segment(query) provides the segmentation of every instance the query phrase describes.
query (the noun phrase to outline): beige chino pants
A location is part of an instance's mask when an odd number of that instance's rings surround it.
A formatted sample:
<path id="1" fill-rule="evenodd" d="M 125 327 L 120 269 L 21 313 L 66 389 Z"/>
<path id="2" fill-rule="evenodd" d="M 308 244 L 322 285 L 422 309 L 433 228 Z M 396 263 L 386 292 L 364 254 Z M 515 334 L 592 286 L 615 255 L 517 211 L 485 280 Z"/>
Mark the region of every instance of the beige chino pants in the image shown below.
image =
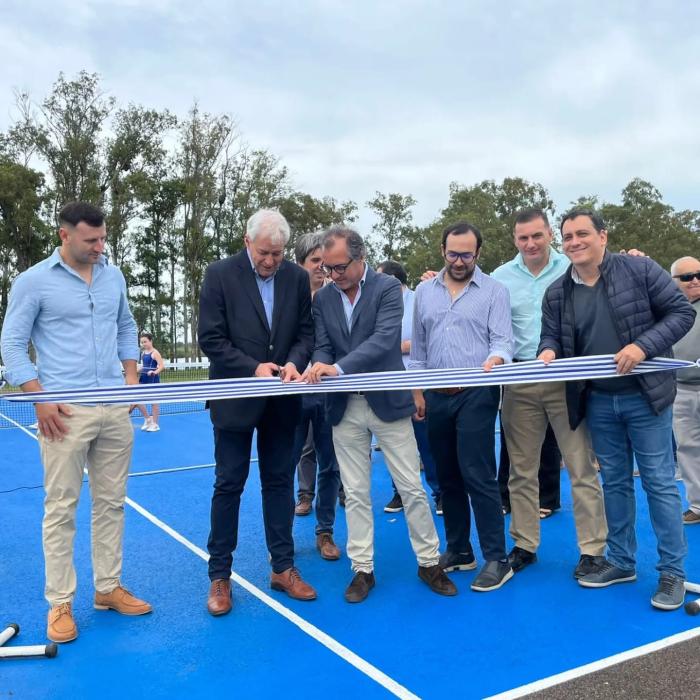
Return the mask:
<path id="1" fill-rule="evenodd" d="M 511 510 L 510 533 L 517 547 L 535 553 L 540 543 L 539 491 L 538 476 L 540 453 L 548 422 L 551 424 L 570 477 L 578 545 L 581 554 L 600 556 L 605 552 L 607 531 L 602 490 L 593 458 L 589 435 L 584 422 L 573 432 L 569 426 L 565 394 L 565 384 L 560 382 L 504 386 L 502 418 L 511 463 L 509 483 Z"/>
<path id="2" fill-rule="evenodd" d="M 355 572 L 372 572 L 374 568 L 374 527 L 370 492 L 371 476 L 370 450 L 371 434 L 375 435 L 384 455 L 389 472 L 402 499 L 410 540 L 420 566 L 432 566 L 439 562 L 439 541 L 421 479 L 418 452 L 410 416 L 386 423 L 376 416 L 363 396 L 351 393 L 343 419 L 333 429 L 334 446 L 346 497 L 345 511 L 348 531 L 347 552 Z"/>
<path id="3" fill-rule="evenodd" d="M 39 441 L 44 470 L 44 483 L 45 493 L 43 527 L 43 544 L 45 560 L 45 596 L 51 606 L 72 601 L 77 586 L 73 557 L 73 546 L 76 528 L 75 516 L 84 474 L 83 469 L 87 467 L 92 504 L 92 562 L 95 591 L 108 594 L 118 585 L 122 567 L 122 551 L 126 484 L 133 443 L 133 432 L 127 406 L 87 406 L 71 404 L 73 415 L 63 418 L 70 430 L 62 441 L 49 441 L 40 434 Z"/>

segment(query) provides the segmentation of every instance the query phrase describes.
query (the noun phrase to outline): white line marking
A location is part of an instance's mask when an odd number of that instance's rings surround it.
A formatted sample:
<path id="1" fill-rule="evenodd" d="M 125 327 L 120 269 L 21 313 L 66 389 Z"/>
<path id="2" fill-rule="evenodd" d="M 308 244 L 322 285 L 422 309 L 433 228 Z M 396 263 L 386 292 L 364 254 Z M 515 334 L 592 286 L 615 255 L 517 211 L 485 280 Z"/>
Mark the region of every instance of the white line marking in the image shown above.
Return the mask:
<path id="1" fill-rule="evenodd" d="M 151 475 L 180 472 L 184 471 L 195 470 L 214 467 L 215 463 L 205 464 L 180 467 L 166 468 L 146 471 L 130 472 L 128 475 L 129 477 Z"/>
<path id="2" fill-rule="evenodd" d="M 700 626 L 642 646 L 631 649 L 614 655 L 519 687 L 484 699 L 487 700 L 513 700 L 566 682 L 610 667 L 635 658 L 643 656 L 696 637 L 700 635 Z"/>
<path id="3" fill-rule="evenodd" d="M 19 423 L 10 418 L 4 414 L 0 412 L 0 418 L 3 418 L 20 429 L 35 440 L 38 438 L 32 433 Z"/>
<path id="4" fill-rule="evenodd" d="M 268 595 L 251 583 L 234 572 L 231 575 L 231 579 L 265 604 L 284 617 L 308 635 L 320 643 L 332 652 L 402 700 L 420 700 L 419 696 L 414 694 L 406 688 L 333 638 Z M 188 540 L 182 535 L 133 500 L 127 497 L 125 502 L 141 515 L 206 562 L 209 558 L 208 554 Z M 36 436 L 25 430 L 32 439 L 39 440 Z"/>

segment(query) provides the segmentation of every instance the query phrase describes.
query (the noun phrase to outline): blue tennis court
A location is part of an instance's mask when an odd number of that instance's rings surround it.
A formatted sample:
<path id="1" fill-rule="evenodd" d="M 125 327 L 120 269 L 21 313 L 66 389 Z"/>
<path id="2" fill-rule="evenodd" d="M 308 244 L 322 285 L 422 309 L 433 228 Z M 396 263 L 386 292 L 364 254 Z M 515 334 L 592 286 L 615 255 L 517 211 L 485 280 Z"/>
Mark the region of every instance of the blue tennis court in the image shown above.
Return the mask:
<path id="1" fill-rule="evenodd" d="M 377 587 L 361 605 L 347 605 L 342 594 L 351 576 L 348 560 L 322 561 L 314 549 L 314 516 L 295 519 L 296 564 L 320 594 L 316 602 L 298 602 L 269 589 L 269 569 L 262 525 L 259 481 L 254 466 L 242 501 L 239 546 L 234 558 L 234 609 L 227 617 L 211 618 L 205 606 L 208 581 L 205 561 L 213 471 L 213 443 L 208 414 L 202 412 L 162 417 L 160 433 L 136 432 L 125 532 L 123 583 L 154 605 L 154 614 L 135 619 L 93 609 L 89 539 L 89 499 L 86 486 L 79 509 L 75 549 L 79 584 L 73 611 L 81 634 L 75 642 L 61 646 L 56 659 L 0 660 L 0 697 L 37 698 L 141 697 L 203 697 L 225 692 L 236 697 L 392 697 L 489 697 L 695 628 L 698 620 L 679 611 L 664 613 L 651 608 L 648 600 L 656 584 L 655 546 L 640 485 L 638 513 L 638 582 L 599 590 L 582 589 L 571 577 L 578 558 L 568 481 L 562 473 L 562 510 L 545 522 L 537 564 L 524 570 L 500 590 L 480 595 L 468 589 L 475 572 L 452 574 L 461 594 L 451 599 L 435 595 L 418 579 L 403 515 L 382 512 L 392 490 L 381 452 L 373 453 Z M 5 528 L 0 566 L 0 628 L 17 621 L 22 631 L 9 645 L 44 642 L 47 606 L 43 597 L 43 557 L 41 548 L 42 472 L 36 443 L 29 431 L 13 428 L 0 431 L 0 510 Z M 700 528 L 689 528 L 688 578 L 700 581 Z M 344 548 L 346 533 L 343 511 L 338 509 L 335 540 Z"/>

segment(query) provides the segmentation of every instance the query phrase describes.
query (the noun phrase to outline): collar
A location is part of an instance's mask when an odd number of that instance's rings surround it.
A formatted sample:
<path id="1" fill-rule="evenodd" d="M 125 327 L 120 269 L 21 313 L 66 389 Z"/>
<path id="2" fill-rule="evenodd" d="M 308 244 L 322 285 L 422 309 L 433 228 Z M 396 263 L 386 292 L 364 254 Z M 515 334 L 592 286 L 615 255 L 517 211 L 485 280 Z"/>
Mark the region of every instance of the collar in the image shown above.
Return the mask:
<path id="1" fill-rule="evenodd" d="M 601 263 L 598 267 L 600 273 L 600 277 L 603 277 L 603 272 L 610 262 L 611 258 L 611 254 L 605 249 L 604 257 Z M 571 278 L 575 284 L 585 284 L 581 279 L 579 274 L 576 269 L 572 263 L 571 268 Z"/>
<path id="2" fill-rule="evenodd" d="M 60 249 L 58 246 L 47 260 L 50 267 L 58 265 L 65 267 L 77 273 L 78 272 L 64 261 L 60 253 Z M 105 255 L 100 255 L 97 262 L 93 264 L 104 268 L 107 264 L 107 259 Z"/>
<path id="3" fill-rule="evenodd" d="M 359 283 L 359 287 L 363 287 L 366 281 L 368 270 L 368 266 L 366 262 L 365 264 L 364 271 L 361 279 Z M 331 283 L 338 293 L 346 293 L 338 287 L 335 282 Z"/>
<path id="4" fill-rule="evenodd" d="M 477 287 L 481 287 L 483 283 L 484 274 L 478 265 L 476 265 L 473 273 L 471 278 L 466 286 L 469 286 L 474 283 Z M 441 284 L 442 286 L 446 287 L 444 279 L 446 272 L 446 268 L 444 267 L 438 274 L 435 279 L 437 283 Z"/>

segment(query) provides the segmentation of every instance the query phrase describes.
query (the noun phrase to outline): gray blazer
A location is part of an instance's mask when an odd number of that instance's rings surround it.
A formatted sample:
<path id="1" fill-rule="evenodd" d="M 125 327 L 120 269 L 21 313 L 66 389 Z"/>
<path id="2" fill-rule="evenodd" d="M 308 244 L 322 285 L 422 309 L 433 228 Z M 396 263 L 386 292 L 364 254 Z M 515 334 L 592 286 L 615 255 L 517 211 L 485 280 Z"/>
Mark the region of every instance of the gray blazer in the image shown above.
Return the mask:
<path id="1" fill-rule="evenodd" d="M 360 298 L 352 313 L 352 329 L 349 333 L 339 291 L 330 284 L 316 292 L 313 303 L 315 330 L 315 347 L 312 360 L 330 364 L 337 363 L 345 374 L 404 370 L 400 348 L 403 305 L 401 284 L 396 278 L 377 273 L 368 268 Z M 411 415 L 416 411 L 411 392 L 406 390 L 367 392 L 365 397 L 374 413 L 383 421 L 393 421 Z M 337 425 L 343 417 L 347 403 L 348 395 L 344 393 L 329 394 L 329 413 L 332 424 Z"/>

